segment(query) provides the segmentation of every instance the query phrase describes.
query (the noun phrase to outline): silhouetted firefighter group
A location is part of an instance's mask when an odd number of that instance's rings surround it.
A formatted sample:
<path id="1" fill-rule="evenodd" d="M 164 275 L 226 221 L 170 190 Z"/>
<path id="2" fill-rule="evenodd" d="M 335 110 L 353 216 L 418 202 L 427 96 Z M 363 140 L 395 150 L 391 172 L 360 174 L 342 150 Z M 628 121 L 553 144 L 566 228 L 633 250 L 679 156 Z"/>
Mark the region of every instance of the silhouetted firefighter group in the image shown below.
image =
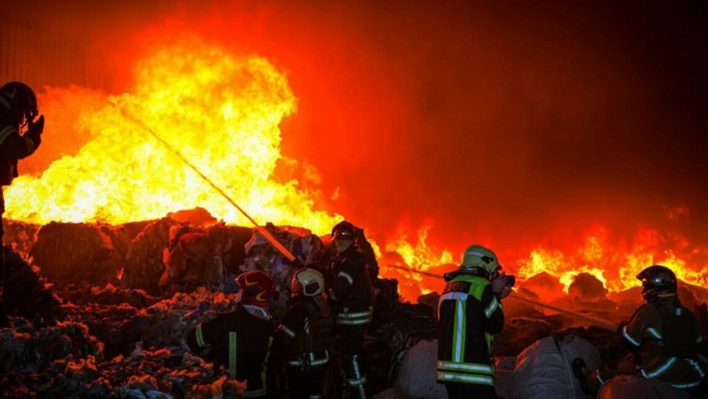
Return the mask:
<path id="1" fill-rule="evenodd" d="M 299 268 L 293 275 L 291 283 L 291 301 L 280 321 L 275 322 L 270 314 L 271 298 L 275 290 L 271 277 L 265 272 L 256 270 L 243 273 L 236 278 L 241 307 L 236 312 L 223 314 L 214 319 L 199 325 L 187 334 L 187 343 L 193 351 L 228 368 L 231 378 L 248 381 L 244 397 L 268 397 L 268 378 L 283 366 L 287 369 L 289 397 L 294 398 L 320 398 L 322 394 L 322 381 L 336 346 L 345 375 L 349 398 L 366 398 L 366 377 L 362 371 L 359 356 L 366 332 L 373 318 L 374 293 L 363 255 L 354 247 L 356 228 L 346 221 L 338 224 L 332 229 L 332 240 L 336 253 L 328 269 L 320 272 L 314 266 Z M 335 333 L 338 337 L 337 344 L 332 344 Z"/>
<path id="2" fill-rule="evenodd" d="M 356 248 L 357 227 L 345 221 L 333 227 L 331 234 L 335 255 L 325 269 L 312 265 L 303 266 L 295 258 L 289 306 L 279 321 L 273 319 L 270 309 L 275 287 L 270 276 L 263 271 L 253 270 L 240 274 L 235 281 L 240 304 L 237 311 L 220 315 L 188 332 L 186 341 L 191 351 L 225 368 L 230 378 L 247 383 L 243 397 L 262 398 L 287 395 L 291 398 L 318 398 L 332 395 L 364 399 L 370 394 L 360 358 L 360 350 L 374 313 L 374 292 L 364 256 Z M 438 312 L 439 322 L 437 365 L 437 381 L 444 385 L 450 398 L 496 398 L 493 336 L 504 328 L 502 300 L 512 292 L 514 278 L 504 273 L 495 252 L 480 245 L 472 245 L 465 250 L 459 268 L 445 275 L 446 286 L 439 300 Z M 628 322 L 618 326 L 618 337 L 632 354 L 612 367 L 588 371 L 583 358 L 574 359 L 572 369 L 585 392 L 595 392 L 614 375 L 625 374 L 660 380 L 697 397 L 706 397 L 705 364 L 701 363 L 699 354 L 706 346 L 700 326 L 693 314 L 680 303 L 677 294 L 677 279 L 671 269 L 654 264 L 637 275 L 643 286 L 642 295 L 646 303 L 637 310 Z M 36 96 L 30 87 L 20 82 L 8 82 L 0 88 L 0 184 L 7 187 L 17 175 L 17 161 L 33 154 L 40 144 L 45 118 L 39 115 Z M 324 390 L 333 359 L 338 359 L 345 380 L 334 384 L 344 389 Z M 282 385 L 271 383 L 281 370 L 286 370 Z M 7 323 L 7 316 L 0 301 L 0 322 Z M 1 258 L 4 282 L 5 265 L 3 250 Z M 0 211 L 4 212 L 4 198 L 0 195 Z"/>

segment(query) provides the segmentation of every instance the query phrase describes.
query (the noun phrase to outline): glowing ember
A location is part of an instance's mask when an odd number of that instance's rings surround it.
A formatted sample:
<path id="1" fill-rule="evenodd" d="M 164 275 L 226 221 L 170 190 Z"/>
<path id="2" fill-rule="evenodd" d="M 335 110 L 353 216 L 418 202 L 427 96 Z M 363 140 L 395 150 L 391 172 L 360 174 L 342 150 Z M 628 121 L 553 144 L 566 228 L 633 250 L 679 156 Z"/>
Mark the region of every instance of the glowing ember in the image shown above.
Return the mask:
<path id="1" fill-rule="evenodd" d="M 133 91 L 109 98 L 99 111 L 82 113 L 75 128 L 89 132 L 93 139 L 74 156 L 67 156 L 54 162 L 40 177 L 20 176 L 6 192 L 8 208 L 6 214 L 11 219 L 40 224 L 52 221 L 121 223 L 164 217 L 168 212 L 200 206 L 229 223 L 249 225 L 248 221 L 190 169 L 131 118 L 142 121 L 195 165 L 258 221 L 305 226 L 318 233 L 327 232 L 341 217 L 313 209 L 313 201 L 307 192 L 299 191 L 297 180 L 278 184 L 271 178 L 280 155 L 280 120 L 296 111 L 296 100 L 288 85 L 287 79 L 266 60 L 258 57 L 238 57 L 227 50 L 192 37 L 167 44 L 138 64 L 137 82 Z"/>

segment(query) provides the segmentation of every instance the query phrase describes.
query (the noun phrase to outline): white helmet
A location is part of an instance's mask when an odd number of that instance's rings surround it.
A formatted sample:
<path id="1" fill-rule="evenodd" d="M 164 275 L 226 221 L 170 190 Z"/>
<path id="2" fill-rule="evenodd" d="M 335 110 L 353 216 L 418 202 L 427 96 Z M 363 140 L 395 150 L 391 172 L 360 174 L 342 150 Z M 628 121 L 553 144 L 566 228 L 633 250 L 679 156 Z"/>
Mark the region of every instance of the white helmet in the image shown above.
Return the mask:
<path id="1" fill-rule="evenodd" d="M 291 283 L 291 296 L 294 297 L 302 293 L 306 296 L 318 296 L 325 290 L 325 280 L 323 275 L 319 272 L 310 268 L 302 268 L 294 273 Z"/>

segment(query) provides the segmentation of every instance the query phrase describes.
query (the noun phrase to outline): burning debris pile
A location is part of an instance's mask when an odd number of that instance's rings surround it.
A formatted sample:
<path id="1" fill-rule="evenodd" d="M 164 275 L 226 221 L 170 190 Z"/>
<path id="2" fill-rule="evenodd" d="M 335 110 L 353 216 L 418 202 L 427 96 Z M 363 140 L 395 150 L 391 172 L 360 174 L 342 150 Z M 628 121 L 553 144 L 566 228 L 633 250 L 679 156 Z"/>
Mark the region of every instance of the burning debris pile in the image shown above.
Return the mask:
<path id="1" fill-rule="evenodd" d="M 211 398 L 221 394 L 225 397 L 239 398 L 245 386 L 235 381 L 227 381 L 227 375 L 221 370 L 217 370 L 210 364 L 178 347 L 144 350 L 139 343 L 128 356 L 118 355 L 109 360 L 103 360 L 103 344 L 88 334 L 88 328 L 82 323 L 66 322 L 37 330 L 20 319 L 14 319 L 14 335 L 8 337 L 8 330 L 4 331 L 0 348 L 3 376 L 0 384 L 4 398 L 48 397 L 72 397 L 95 398 L 117 397 L 130 398 Z"/>
<path id="2" fill-rule="evenodd" d="M 8 289 L 4 292 L 9 312 L 24 318 L 13 318 L 13 325 L 3 330 L 0 352 L 4 376 L 0 383 L 5 398 L 38 395 L 45 397 L 153 397 L 157 396 L 183 398 L 212 397 L 220 393 L 237 395 L 244 388 L 225 381 L 225 373 L 185 352 L 184 336 L 188 330 L 223 313 L 236 310 L 238 301 L 231 283 L 236 275 L 248 270 L 263 270 L 271 275 L 280 294 L 273 299 L 273 313 L 276 318 L 283 313 L 289 297 L 290 281 L 294 268 L 259 234 L 252 229 L 212 222 L 201 226 L 201 211 L 196 210 L 153 221 L 116 226 L 70 223 L 51 223 L 38 229 L 33 225 L 9 222 L 6 226 L 13 247 L 23 251 L 8 251 Z M 314 267 L 322 267 L 332 255 L 320 238 L 305 229 L 267 225 L 267 229 L 295 255 Z M 382 387 L 388 381 L 390 358 L 381 356 L 382 341 L 373 343 L 372 352 Z M 380 307 L 392 311 L 397 301 L 395 282 L 378 281 L 377 288 L 390 303 Z M 371 247 L 364 244 L 361 248 L 369 248 L 368 258 L 375 260 Z M 30 267 L 25 259 L 33 260 L 38 266 Z M 21 387 L 10 393 L 9 387 Z"/>
<path id="3" fill-rule="evenodd" d="M 227 380 L 225 372 L 187 352 L 182 338 L 187 330 L 237 307 L 233 277 L 247 270 L 262 270 L 269 274 L 277 287 L 272 312 L 277 321 L 286 307 L 294 266 L 254 229 L 236 226 L 246 220 L 214 192 L 201 173 L 186 167 L 188 157 L 259 219 L 274 221 L 264 228 L 304 264 L 322 269 L 333 255 L 326 239 L 304 228 L 284 226 L 285 222 L 312 227 L 317 234 L 331 227 L 341 217 L 313 209 L 314 193 L 297 188 L 306 181 L 274 179 L 276 162 L 286 160 L 279 152 L 281 119 L 295 111 L 297 102 L 284 76 L 260 57 L 237 57 L 225 48 L 213 46 L 187 34 L 187 39 L 162 46 L 140 64 L 134 92 L 100 99 L 90 112 L 82 113 L 80 127 L 93 138 L 74 155 L 60 158 L 39 176 L 20 176 L 7 191 L 7 216 L 26 222 L 4 221 L 8 266 L 4 295 L 6 306 L 13 317 L 11 326 L 0 331 L 0 393 L 5 397 L 70 397 L 203 398 L 240 396 L 244 386 Z M 381 268 L 399 281 L 378 278 L 379 248 L 358 231 L 358 246 L 365 256 L 377 295 L 375 318 L 362 354 L 363 366 L 377 392 L 389 388 L 401 372 L 403 361 L 423 342 L 428 356 L 437 334 L 436 310 L 444 282 L 434 276 L 454 266 L 449 252 L 435 258 L 425 244 L 426 230 L 419 234 L 420 251 L 403 242 L 386 243 L 387 254 L 405 271 Z M 615 323 L 627 320 L 641 298 L 636 288 L 627 290 L 626 278 L 649 263 L 637 257 L 626 270 L 617 268 L 596 269 L 604 241 L 591 238 L 577 257 L 535 250 L 516 271 L 522 278 L 518 294 Z M 555 348 L 579 337 L 590 342 L 609 358 L 616 357 L 615 334 L 593 328 L 578 328 L 578 321 L 559 314 L 548 315 L 531 305 L 508 300 L 504 304 L 506 327 L 495 339 L 495 353 L 501 356 L 499 369 L 508 371 L 520 363 L 515 357 L 534 347 Z M 707 289 L 683 285 L 680 294 L 684 304 L 695 312 L 708 331 Z M 169 131 L 171 145 L 185 152 L 181 155 L 157 143 Z M 219 218 L 202 209 L 159 216 L 200 203 Z M 424 293 L 416 305 L 399 302 L 399 285 L 409 301 Z M 545 272 L 549 265 L 561 265 L 552 273 Z M 696 282 L 704 275 L 687 273 Z M 408 269 L 415 265 L 424 276 Z M 627 259 L 606 257 L 618 263 Z"/>
<path id="4" fill-rule="evenodd" d="M 248 270 L 264 270 L 272 276 L 280 295 L 273 298 L 273 313 L 277 320 L 286 307 L 293 268 L 257 231 L 204 218 L 199 209 L 156 220 L 119 226 L 51 223 L 40 228 L 15 222 L 5 225 L 16 251 L 7 250 L 9 284 L 5 299 L 14 316 L 12 326 L 1 331 L 0 364 L 5 397 L 41 396 L 46 397 L 140 397 L 207 398 L 219 395 L 238 397 L 245 387 L 227 380 L 225 372 L 187 352 L 183 338 L 188 329 L 238 307 L 230 281 L 238 274 Z M 373 326 L 362 353 L 363 367 L 376 391 L 383 392 L 394 384 L 409 350 L 420 342 L 437 339 L 436 305 L 440 296 L 435 292 L 422 296 L 416 305 L 398 302 L 397 281 L 378 279 L 376 257 L 361 230 L 358 239 L 371 265 L 370 269 L 378 294 Z M 504 302 L 507 320 L 504 330 L 495 337 L 495 353 L 503 359 L 512 359 L 544 337 L 578 337 L 592 343 L 606 359 L 619 357 L 615 334 L 596 328 L 577 328 L 578 322 L 563 315 L 546 315 L 528 303 L 508 300 Z M 593 278 L 581 274 L 571 286 L 570 296 L 556 300 L 575 310 L 594 308 L 593 315 L 626 321 L 637 302 L 604 292 Z M 333 254 L 324 240 L 303 228 L 266 226 L 291 251 L 313 267 L 324 267 Z M 682 285 L 681 295 L 703 321 L 707 320 L 702 291 Z M 526 297 L 536 298 L 533 281 L 517 290 Z M 33 259 L 38 266 L 32 267 L 23 259 Z M 550 282 L 537 278 L 545 286 Z M 513 362 L 504 366 L 512 370 Z"/>

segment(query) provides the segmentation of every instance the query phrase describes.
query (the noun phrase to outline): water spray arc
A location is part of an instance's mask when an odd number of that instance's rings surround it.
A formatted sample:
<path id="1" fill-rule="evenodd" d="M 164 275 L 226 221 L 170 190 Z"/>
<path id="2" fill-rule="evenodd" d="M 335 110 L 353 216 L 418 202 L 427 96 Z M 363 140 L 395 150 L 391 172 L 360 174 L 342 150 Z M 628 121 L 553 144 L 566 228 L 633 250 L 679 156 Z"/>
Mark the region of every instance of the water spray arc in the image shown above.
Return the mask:
<path id="1" fill-rule="evenodd" d="M 153 137 L 165 147 L 170 153 L 174 154 L 177 158 L 191 169 L 214 189 L 251 222 L 260 234 L 265 238 L 282 254 L 291 261 L 295 261 L 296 257 L 286 248 L 267 230 L 261 226 L 223 190 L 204 174 L 182 154 L 161 137 L 149 126 L 142 121 L 134 117 L 118 104 L 112 103 L 123 116 L 139 126 Z"/>

